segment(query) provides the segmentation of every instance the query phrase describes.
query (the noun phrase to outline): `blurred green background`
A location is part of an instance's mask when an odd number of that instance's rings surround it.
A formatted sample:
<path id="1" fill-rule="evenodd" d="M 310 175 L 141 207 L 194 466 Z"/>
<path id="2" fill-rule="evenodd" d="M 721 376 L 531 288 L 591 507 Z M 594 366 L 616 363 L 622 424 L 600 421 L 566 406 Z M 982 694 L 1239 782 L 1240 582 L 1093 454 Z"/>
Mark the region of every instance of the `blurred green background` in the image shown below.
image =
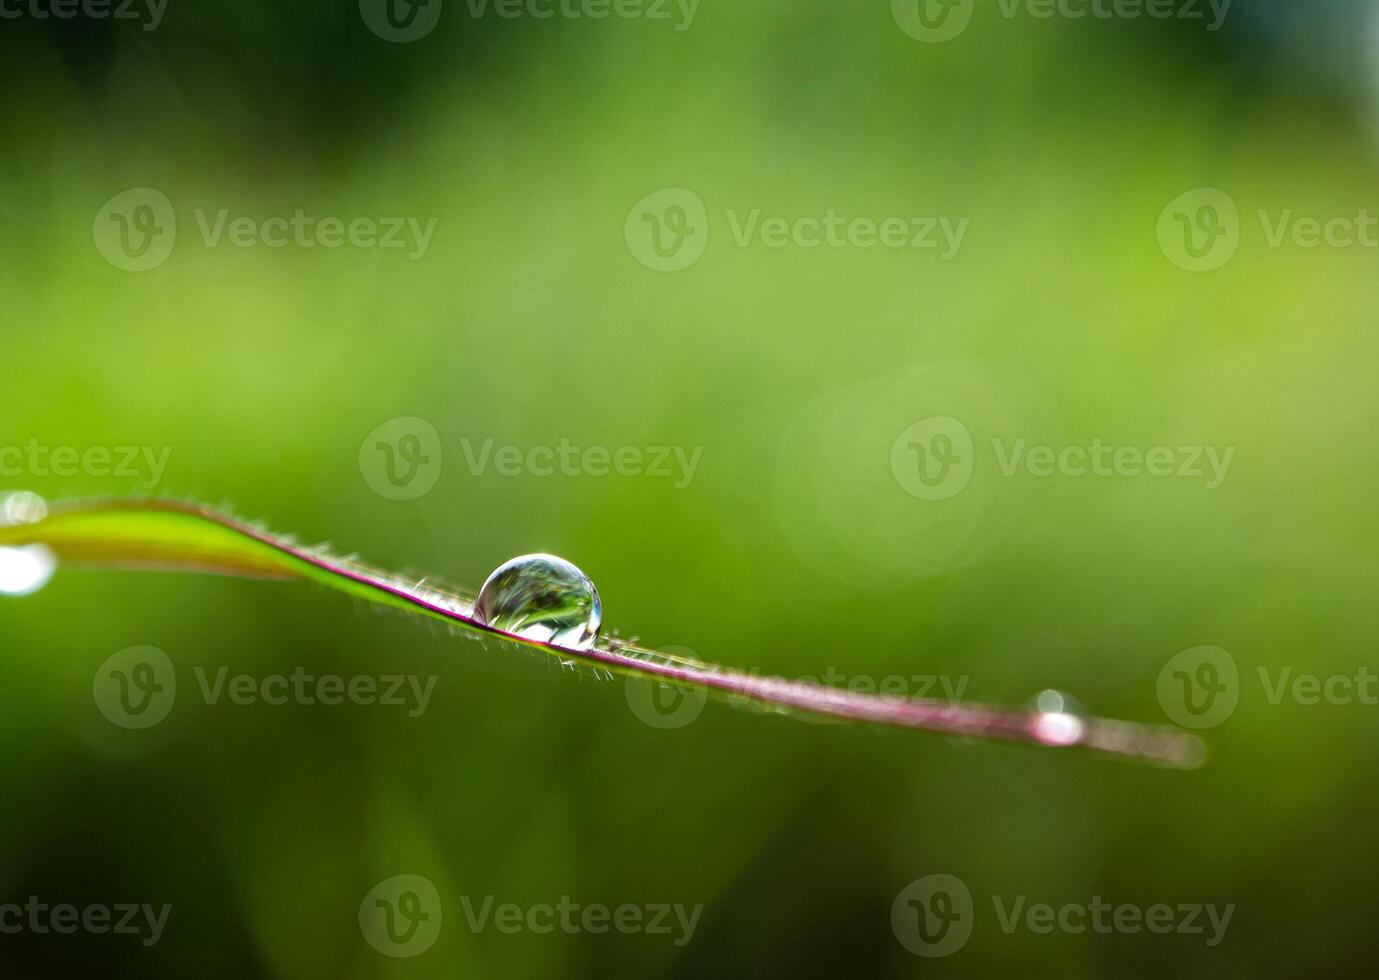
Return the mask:
<path id="1" fill-rule="evenodd" d="M 1068 754 L 770 717 L 711 701 L 693 721 L 634 710 L 635 692 L 492 642 L 477 644 L 303 585 L 64 569 L 38 594 L 0 600 L 5 817 L 0 827 L 0 902 L 171 904 L 163 936 L 0 934 L 0 975 L 327 977 L 1161 976 L 1246 977 L 1361 973 L 1372 961 L 1376 706 L 1270 698 L 1261 677 L 1350 675 L 1376 664 L 1375 247 L 1268 237 L 1280 221 L 1379 215 L 1373 131 L 1375 4 L 1237 1 L 1219 25 L 1180 2 L 1173 18 L 1069 17 L 979 0 L 958 37 L 911 37 L 920 8 L 807 0 L 654 8 L 662 17 L 507 16 L 457 0 L 420 8 L 412 40 L 387 39 L 371 4 L 169 2 L 161 18 L 40 17 L 27 4 L 4 6 L 0 265 L 5 373 L 0 447 L 168 447 L 165 473 L 56 475 L 24 460 L 0 484 L 53 498 L 150 493 L 203 501 L 395 567 L 474 586 L 507 557 L 541 549 L 575 560 L 599 585 L 608 627 L 728 665 L 788 676 L 939 677 L 977 701 L 1022 703 L 1046 686 L 1068 690 L 1097 715 L 1167 722 L 1159 675 L 1178 652 L 1212 644 L 1239 666 L 1235 711 L 1208 731 L 1209 765 L 1184 774 Z M 194 667 L 240 674 L 438 675 L 429 707 L 205 704 Z M 1235 906 L 1225 937 L 1003 929 L 993 901 Z M 1234 453 L 1225 478 L 1005 473 L 993 448 L 1027 446 L 1209 447 Z M 497 905 L 703 905 L 690 942 L 650 933 L 473 929 L 464 912 L 491 895 Z M 198 223 L 239 217 L 435 219 L 427 249 L 210 243 Z M 966 220 L 959 250 L 737 240 L 754 209 L 760 217 Z M 177 703 L 161 725 L 129 731 L 96 710 L 91 678 L 110 655 L 137 644 L 164 649 L 178 669 Z M 702 447 L 693 479 L 472 466 L 483 446 L 554 447 Z M 932 873 L 957 876 L 974 897 L 970 939 L 950 956 L 914 956 L 891 921 L 901 891 Z M 434 883 L 442 927 L 419 956 L 383 956 L 360 929 L 360 901 L 399 873 Z M 371 488 L 370 433 L 395 418 L 424 419 L 440 440 L 433 487 L 407 500 Z M 961 492 L 931 500 L 892 454 L 908 427 L 929 418 L 957 419 L 973 441 Z M 111 255 L 109 200 L 131 188 L 152 188 L 171 204 L 144 272 Z M 1159 226 L 1215 234 L 1199 199 L 1169 204 L 1203 187 L 1230 199 L 1221 266 L 1200 273 Z M 703 255 L 674 272 L 653 269 L 657 228 L 689 227 Z M 637 209 L 666 187 L 688 211 Z"/>

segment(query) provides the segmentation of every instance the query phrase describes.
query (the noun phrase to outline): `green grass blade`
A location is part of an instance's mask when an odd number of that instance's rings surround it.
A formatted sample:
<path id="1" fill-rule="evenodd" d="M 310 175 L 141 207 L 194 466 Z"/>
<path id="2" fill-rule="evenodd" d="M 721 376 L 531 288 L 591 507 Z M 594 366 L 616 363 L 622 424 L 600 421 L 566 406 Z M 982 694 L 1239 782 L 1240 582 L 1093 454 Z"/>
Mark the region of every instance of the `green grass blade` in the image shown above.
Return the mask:
<path id="1" fill-rule="evenodd" d="M 780 711 L 1057 748 L 1077 748 L 1179 768 L 1194 768 L 1204 761 L 1204 745 L 1195 735 L 1167 727 L 1013 708 L 888 697 L 723 668 L 614 639 L 600 638 L 592 649 L 580 650 L 536 642 L 491 628 L 473 615 L 473 595 L 424 580 L 409 580 L 350 558 L 339 557 L 204 506 L 167 500 L 114 499 L 59 503 L 36 521 L 0 525 L 0 548 L 40 545 L 54 552 L 60 564 L 201 572 L 255 578 L 311 581 L 359 598 L 535 648 L 566 662 L 581 662 L 612 673 L 698 689 Z"/>

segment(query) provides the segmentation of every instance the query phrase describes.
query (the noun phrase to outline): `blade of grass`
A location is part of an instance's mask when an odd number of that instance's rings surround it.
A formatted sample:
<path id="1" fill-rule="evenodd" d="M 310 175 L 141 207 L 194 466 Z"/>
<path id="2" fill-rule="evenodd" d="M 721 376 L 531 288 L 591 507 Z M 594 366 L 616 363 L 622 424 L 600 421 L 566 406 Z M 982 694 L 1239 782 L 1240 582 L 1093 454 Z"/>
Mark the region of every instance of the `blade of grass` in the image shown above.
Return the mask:
<path id="1" fill-rule="evenodd" d="M 202 505 L 167 500 L 107 499 L 56 504 L 37 522 L 0 526 L 0 546 L 44 545 L 63 563 L 108 567 L 189 571 L 257 578 L 311 581 L 367 601 L 410 612 L 537 649 L 563 661 L 586 663 L 621 675 L 699 689 L 784 712 L 793 712 L 977 738 L 1062 748 L 1077 748 L 1179 768 L 1194 768 L 1204 761 L 1204 745 L 1195 735 L 1172 728 L 1014 708 L 889 697 L 724 668 L 615 639 L 600 638 L 592 649 L 579 650 L 533 641 L 492 628 L 475 617 L 472 594 L 398 576 L 350 558 L 336 556 Z"/>

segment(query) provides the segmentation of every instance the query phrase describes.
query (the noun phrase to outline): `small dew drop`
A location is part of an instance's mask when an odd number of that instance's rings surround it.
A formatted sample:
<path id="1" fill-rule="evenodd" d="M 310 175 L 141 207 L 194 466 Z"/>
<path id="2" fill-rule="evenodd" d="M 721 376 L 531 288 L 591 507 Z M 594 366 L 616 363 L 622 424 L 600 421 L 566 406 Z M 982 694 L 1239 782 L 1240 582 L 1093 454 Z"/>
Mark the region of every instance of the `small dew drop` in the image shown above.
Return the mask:
<path id="1" fill-rule="evenodd" d="M 1083 709 L 1072 697 L 1055 690 L 1046 690 L 1039 693 L 1032 701 L 1032 707 L 1037 713 L 1033 723 L 1033 734 L 1041 743 L 1052 746 L 1067 746 L 1076 744 L 1081 741 L 1086 728 Z"/>
<path id="2" fill-rule="evenodd" d="M 592 648 L 602 621 L 600 601 L 593 582 L 575 565 L 559 557 L 545 554 L 532 554 L 514 558 L 498 567 L 482 586 L 475 604 L 475 616 L 492 628 L 530 640 L 580 650 Z"/>
<path id="3" fill-rule="evenodd" d="M 36 523 L 47 518 L 47 505 L 43 498 L 31 492 L 23 491 L 17 491 L 0 495 L 0 526 L 12 526 Z"/>
<path id="4" fill-rule="evenodd" d="M 1046 689 L 1037 694 L 1030 702 L 1030 706 L 1035 710 L 1042 713 L 1064 713 L 1078 715 L 1085 713 L 1081 704 L 1069 694 L 1055 689 Z"/>

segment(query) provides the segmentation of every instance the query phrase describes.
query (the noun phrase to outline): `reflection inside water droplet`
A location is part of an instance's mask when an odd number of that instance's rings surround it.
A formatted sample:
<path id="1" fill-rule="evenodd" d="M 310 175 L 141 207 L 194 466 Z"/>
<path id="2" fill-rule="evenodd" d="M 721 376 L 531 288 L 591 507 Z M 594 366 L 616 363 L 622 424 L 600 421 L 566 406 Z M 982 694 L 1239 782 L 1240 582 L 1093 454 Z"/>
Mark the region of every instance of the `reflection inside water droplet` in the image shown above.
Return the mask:
<path id="1" fill-rule="evenodd" d="M 572 563 L 553 555 L 534 554 L 517 557 L 503 564 L 491 574 L 481 589 L 475 605 L 475 615 L 488 626 L 531 640 L 579 650 L 589 649 L 596 639 L 601 622 L 601 608 L 598 594 L 591 580 Z"/>

